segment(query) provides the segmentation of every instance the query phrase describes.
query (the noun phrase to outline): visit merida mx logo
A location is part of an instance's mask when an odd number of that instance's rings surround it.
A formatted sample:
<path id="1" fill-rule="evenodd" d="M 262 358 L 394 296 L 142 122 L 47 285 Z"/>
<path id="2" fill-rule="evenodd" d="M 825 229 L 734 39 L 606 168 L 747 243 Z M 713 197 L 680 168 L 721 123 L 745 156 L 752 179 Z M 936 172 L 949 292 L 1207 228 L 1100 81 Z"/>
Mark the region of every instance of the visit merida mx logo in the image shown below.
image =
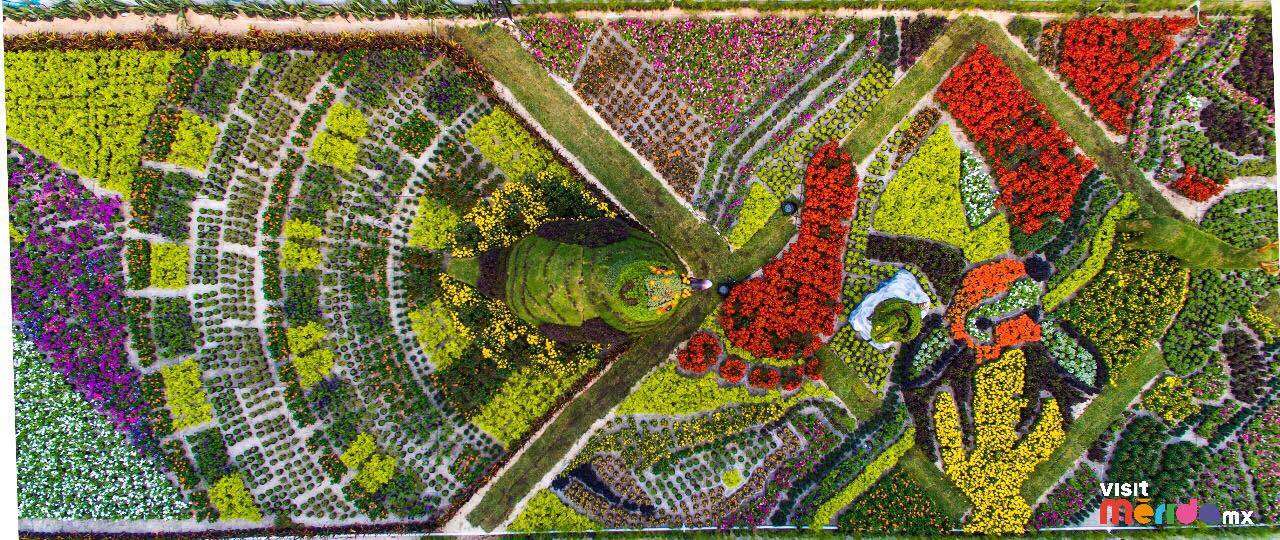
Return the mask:
<path id="1" fill-rule="evenodd" d="M 1253 511 L 1241 510 L 1232 510 L 1224 511 L 1215 504 L 1198 504 L 1198 499 L 1192 498 L 1189 502 L 1177 504 L 1153 503 L 1148 492 L 1149 481 L 1125 483 L 1105 483 L 1101 486 L 1103 497 L 1099 513 L 1099 525 L 1147 525 L 1162 526 L 1178 524 L 1189 525 L 1198 522 L 1208 525 L 1253 525 Z"/>

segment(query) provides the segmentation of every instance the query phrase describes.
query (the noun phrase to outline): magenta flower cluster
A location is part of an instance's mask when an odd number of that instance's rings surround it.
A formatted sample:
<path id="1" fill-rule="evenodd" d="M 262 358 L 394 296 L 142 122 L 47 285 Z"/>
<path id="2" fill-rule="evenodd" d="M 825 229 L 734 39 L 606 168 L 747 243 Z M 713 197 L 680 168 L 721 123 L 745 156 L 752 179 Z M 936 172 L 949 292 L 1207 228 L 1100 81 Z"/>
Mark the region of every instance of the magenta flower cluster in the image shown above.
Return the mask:
<path id="1" fill-rule="evenodd" d="M 123 241 L 113 230 L 121 212 L 119 198 L 96 196 L 74 179 L 44 159 L 19 148 L 19 157 L 10 160 L 9 193 L 11 209 L 21 202 L 30 203 L 30 232 L 12 251 L 12 289 L 15 324 L 49 357 L 55 370 L 65 376 L 70 384 L 123 430 L 134 433 L 143 428 L 144 406 L 138 384 L 140 373 L 130 365 L 127 356 L 121 256 Z"/>
<path id="2" fill-rule="evenodd" d="M 678 92 L 706 117 L 717 130 L 723 129 L 734 119 L 738 111 L 781 74 L 791 69 L 804 74 L 821 62 L 822 58 L 805 58 L 805 54 L 826 37 L 840 29 L 840 20 L 830 17 L 808 17 L 799 19 L 768 16 L 764 17 L 721 20 L 692 18 L 675 21 L 642 19 L 625 19 L 612 22 L 612 26 L 631 42 L 664 79 L 675 84 Z M 796 66 L 803 59 L 808 65 Z"/>

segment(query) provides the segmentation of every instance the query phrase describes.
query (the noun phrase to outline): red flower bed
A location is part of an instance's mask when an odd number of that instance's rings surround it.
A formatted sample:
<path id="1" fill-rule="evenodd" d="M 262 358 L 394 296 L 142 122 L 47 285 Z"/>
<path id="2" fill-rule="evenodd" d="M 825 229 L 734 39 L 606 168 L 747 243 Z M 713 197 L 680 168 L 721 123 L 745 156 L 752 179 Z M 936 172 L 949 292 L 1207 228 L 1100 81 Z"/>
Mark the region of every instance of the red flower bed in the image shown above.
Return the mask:
<path id="1" fill-rule="evenodd" d="M 1196 22 L 1194 18 L 1130 18 L 1088 17 L 1067 22 L 1063 28 L 1058 70 L 1082 98 L 1089 103 L 1100 118 L 1121 133 L 1128 133 L 1127 121 L 1132 115 L 1139 97 L 1136 87 L 1144 75 L 1167 58 L 1175 47 L 1173 36 Z"/>
<path id="2" fill-rule="evenodd" d="M 1182 195 L 1194 201 L 1203 202 L 1219 194 L 1224 190 L 1224 186 L 1212 179 L 1199 174 L 1194 166 L 1186 165 L 1182 175 L 1179 179 L 1169 184 L 1170 188 Z"/>
<path id="3" fill-rule="evenodd" d="M 747 367 L 744 361 L 737 356 L 730 356 L 724 361 L 719 370 L 719 377 L 728 382 L 735 384 L 741 382 L 745 375 Z"/>
<path id="4" fill-rule="evenodd" d="M 1009 210 L 1013 224 L 1027 234 L 1035 233 L 1044 225 L 1042 218 L 1048 214 L 1055 214 L 1064 220 L 1069 216 L 1075 196 L 1084 177 L 1095 166 L 1091 160 L 1075 151 L 1075 145 L 1043 106 L 1028 92 L 1010 69 L 984 45 L 979 44 L 951 73 L 934 95 L 968 132 L 991 164 L 1000 190 L 997 204 Z"/>
<path id="5" fill-rule="evenodd" d="M 713 335 L 705 331 L 694 334 L 684 348 L 677 353 L 677 358 L 679 369 L 700 375 L 705 374 L 718 358 L 722 350 L 719 340 Z"/>
<path id="6" fill-rule="evenodd" d="M 760 366 L 752 367 L 748 380 L 749 384 L 753 387 L 764 390 L 771 390 L 777 388 L 780 380 L 780 374 L 778 370 L 772 367 Z"/>
<path id="7" fill-rule="evenodd" d="M 975 350 L 977 363 L 998 358 L 1005 348 L 1022 343 L 1041 340 L 1041 327 L 1025 313 L 999 322 L 993 328 L 994 342 L 989 344 L 979 343 L 966 331 L 965 320 L 969 312 L 978 305 L 1009 290 L 1014 281 L 1026 275 L 1025 267 L 1022 261 L 1015 259 L 1001 259 L 972 269 L 963 278 L 945 314 L 945 318 L 953 338 L 962 341 Z"/>
<path id="8" fill-rule="evenodd" d="M 822 381 L 821 365 L 820 361 L 815 357 L 810 357 L 805 364 L 805 377 L 811 380 L 818 381 Z"/>
<path id="9" fill-rule="evenodd" d="M 858 190 L 858 181 L 848 154 L 834 141 L 820 147 L 808 166 L 805 183 L 805 200 L 798 237 L 781 256 L 764 267 L 763 276 L 746 281 L 735 287 L 721 307 L 720 321 L 730 342 L 758 357 L 791 358 L 810 356 L 821 344 L 821 336 L 832 334 L 842 291 L 842 262 L 848 228 L 844 222 L 852 216 Z"/>
<path id="10" fill-rule="evenodd" d="M 796 366 L 786 370 L 782 373 L 781 380 L 781 390 L 785 392 L 791 392 L 799 389 L 804 379 L 804 368 L 801 366 Z"/>

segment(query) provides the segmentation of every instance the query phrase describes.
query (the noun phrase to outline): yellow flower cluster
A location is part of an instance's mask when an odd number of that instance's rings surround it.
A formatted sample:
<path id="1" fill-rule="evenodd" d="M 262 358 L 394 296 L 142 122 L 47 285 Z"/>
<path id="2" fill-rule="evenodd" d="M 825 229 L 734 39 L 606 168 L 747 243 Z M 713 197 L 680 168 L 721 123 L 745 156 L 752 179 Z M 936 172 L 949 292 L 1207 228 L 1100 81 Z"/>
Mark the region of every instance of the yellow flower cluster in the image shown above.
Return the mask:
<path id="1" fill-rule="evenodd" d="M 1143 394 L 1142 399 L 1142 407 L 1157 414 L 1168 423 L 1173 424 L 1181 421 L 1197 413 L 1200 407 L 1195 402 L 1191 387 L 1181 378 L 1177 376 L 1166 376 L 1159 383 Z"/>
<path id="2" fill-rule="evenodd" d="M 937 437 L 946 474 L 970 499 L 974 506 L 973 516 L 965 526 L 965 532 L 988 534 L 1016 534 L 1022 532 L 1032 510 L 1020 493 L 1021 488 L 1037 465 L 1046 460 L 1064 440 L 1061 414 L 1055 400 L 1048 400 L 1041 406 L 1042 416 L 1020 442 L 1016 426 L 1025 401 L 1016 397 L 1022 390 L 1026 360 L 1022 351 L 1014 349 L 1007 352 L 998 360 L 979 367 L 974 379 L 975 391 L 974 404 L 975 444 L 972 451 L 966 451 L 963 444 L 959 416 L 953 396 L 944 392 L 938 396 L 934 416 Z"/>
<path id="3" fill-rule="evenodd" d="M 459 308 L 483 303 L 490 316 L 483 328 L 466 329 L 466 337 L 482 343 L 480 351 L 483 357 L 504 369 L 509 367 L 511 345 L 524 343 L 537 352 L 521 359 L 522 366 L 504 384 L 495 397 L 471 418 L 473 423 L 507 445 L 517 441 L 533 428 L 533 423 L 554 405 L 555 400 L 567 390 L 598 361 L 599 346 L 587 349 L 580 354 L 570 355 L 531 326 L 517 318 L 503 302 L 489 300 L 479 296 L 473 288 L 446 275 L 441 277 L 443 305 L 446 311 L 453 312 Z M 451 321 L 457 324 L 456 315 Z"/>
<path id="4" fill-rule="evenodd" d="M 539 353 L 529 361 L 555 371 L 572 370 L 565 362 L 564 355 L 554 342 L 548 339 L 531 326 L 515 317 L 505 303 L 482 298 L 477 294 L 475 289 L 447 275 L 441 275 L 444 304 L 452 311 L 457 308 L 483 302 L 491 316 L 482 329 L 469 329 L 466 335 L 476 334 L 475 338 L 486 344 L 480 351 L 484 358 L 497 362 L 499 366 L 506 368 L 509 359 L 501 353 L 512 343 L 522 341 L 537 349 Z"/>
<path id="5" fill-rule="evenodd" d="M 485 204 L 476 205 L 464 218 L 477 226 L 480 234 L 480 240 L 474 251 L 467 247 L 460 247 L 454 254 L 460 257 L 474 256 L 476 252 L 512 244 L 519 239 L 513 232 L 512 221 L 519 223 L 523 227 L 514 230 L 531 230 L 547 220 L 548 208 L 537 192 L 527 184 L 517 181 L 508 181 L 495 191 Z"/>

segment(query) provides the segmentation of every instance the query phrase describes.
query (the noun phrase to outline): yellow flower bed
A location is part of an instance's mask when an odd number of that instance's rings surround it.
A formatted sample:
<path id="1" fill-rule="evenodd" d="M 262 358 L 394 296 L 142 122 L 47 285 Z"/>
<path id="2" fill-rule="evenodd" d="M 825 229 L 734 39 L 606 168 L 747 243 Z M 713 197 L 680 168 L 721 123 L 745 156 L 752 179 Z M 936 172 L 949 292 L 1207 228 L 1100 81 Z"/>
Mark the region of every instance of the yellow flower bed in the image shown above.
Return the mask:
<path id="1" fill-rule="evenodd" d="M 1019 491 L 1036 466 L 1047 459 L 1064 440 L 1061 412 L 1052 398 L 1042 404 L 1040 418 L 1022 441 L 1015 428 L 1025 401 L 1017 397 L 1022 393 L 1026 358 L 1020 349 L 1007 351 L 999 360 L 980 366 L 974 378 L 975 395 L 974 402 L 975 445 L 972 451 L 966 451 L 963 442 L 959 416 L 953 396 L 944 392 L 937 397 L 934 421 L 945 473 L 970 499 L 974 506 L 973 515 L 965 527 L 965 532 L 985 534 L 1021 534 L 1033 511 Z"/>

